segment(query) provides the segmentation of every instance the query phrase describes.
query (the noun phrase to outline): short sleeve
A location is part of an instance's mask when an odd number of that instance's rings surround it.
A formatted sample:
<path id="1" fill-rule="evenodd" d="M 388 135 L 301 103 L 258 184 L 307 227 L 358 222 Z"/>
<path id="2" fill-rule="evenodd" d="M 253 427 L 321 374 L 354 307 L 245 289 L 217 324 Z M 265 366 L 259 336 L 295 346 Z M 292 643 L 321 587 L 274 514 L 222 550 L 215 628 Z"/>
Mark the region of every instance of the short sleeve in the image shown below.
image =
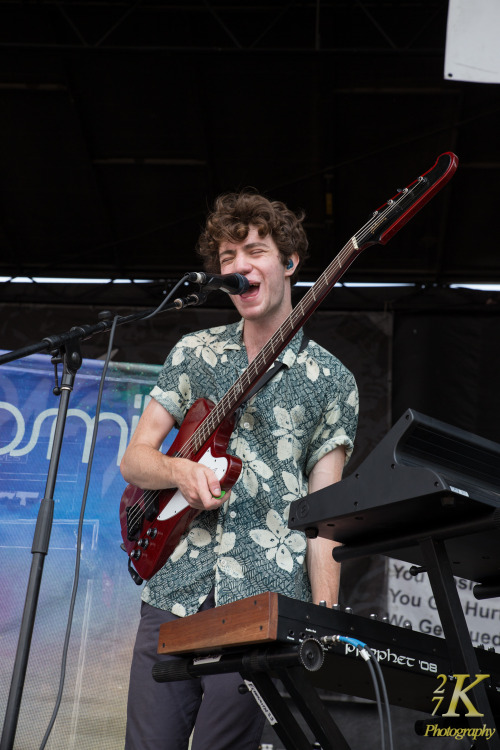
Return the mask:
<path id="1" fill-rule="evenodd" d="M 346 464 L 352 454 L 357 426 L 359 406 L 358 388 L 354 377 L 350 371 L 336 359 L 326 379 L 326 392 L 323 398 L 323 406 L 314 432 L 308 447 L 305 469 L 307 477 L 317 462 L 325 455 L 340 446 L 345 446 Z"/>
<path id="2" fill-rule="evenodd" d="M 158 376 L 157 383 L 149 394 L 175 418 L 178 427 L 182 422 L 186 413 L 194 401 L 192 396 L 191 379 L 189 374 L 190 368 L 184 352 L 181 339 L 170 352 Z"/>

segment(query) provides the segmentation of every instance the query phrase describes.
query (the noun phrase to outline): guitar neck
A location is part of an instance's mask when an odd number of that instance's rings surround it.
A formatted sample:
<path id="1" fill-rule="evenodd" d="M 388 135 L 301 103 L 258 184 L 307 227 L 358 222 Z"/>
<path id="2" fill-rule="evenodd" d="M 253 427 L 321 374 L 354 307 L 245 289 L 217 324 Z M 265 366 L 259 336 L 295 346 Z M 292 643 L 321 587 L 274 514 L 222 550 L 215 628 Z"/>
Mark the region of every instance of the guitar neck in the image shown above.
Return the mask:
<path id="1" fill-rule="evenodd" d="M 434 166 L 374 213 L 367 223 L 350 239 L 273 335 L 256 357 L 195 431 L 190 441 L 190 448 L 194 446 L 196 453 L 205 445 L 222 422 L 233 413 L 243 403 L 254 386 L 315 310 L 363 249 L 374 244 L 385 244 L 394 234 L 442 188 L 455 172 L 458 164 L 457 157 L 449 151 L 440 156 Z"/>

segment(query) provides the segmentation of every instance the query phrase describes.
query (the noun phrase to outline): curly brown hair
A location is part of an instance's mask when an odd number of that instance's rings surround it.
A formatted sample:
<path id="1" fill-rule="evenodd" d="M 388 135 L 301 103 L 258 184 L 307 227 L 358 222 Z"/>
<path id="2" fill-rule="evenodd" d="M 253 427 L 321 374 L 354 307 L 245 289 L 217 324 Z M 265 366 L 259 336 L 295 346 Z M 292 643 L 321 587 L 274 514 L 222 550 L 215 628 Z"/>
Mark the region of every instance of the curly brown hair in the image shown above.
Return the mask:
<path id="1" fill-rule="evenodd" d="M 305 215 L 302 211 L 296 214 L 280 201 L 271 201 L 259 194 L 246 189 L 238 193 L 221 194 L 215 201 L 214 208 L 207 218 L 205 227 L 198 240 L 197 252 L 203 258 L 205 270 L 210 273 L 220 273 L 219 250 L 221 241 L 242 242 L 248 235 L 250 225 L 256 227 L 261 238 L 271 236 L 279 250 L 284 266 L 295 251 L 300 259 L 291 278 L 292 285 L 296 280 L 298 269 L 307 256 L 308 240 L 302 224 Z"/>

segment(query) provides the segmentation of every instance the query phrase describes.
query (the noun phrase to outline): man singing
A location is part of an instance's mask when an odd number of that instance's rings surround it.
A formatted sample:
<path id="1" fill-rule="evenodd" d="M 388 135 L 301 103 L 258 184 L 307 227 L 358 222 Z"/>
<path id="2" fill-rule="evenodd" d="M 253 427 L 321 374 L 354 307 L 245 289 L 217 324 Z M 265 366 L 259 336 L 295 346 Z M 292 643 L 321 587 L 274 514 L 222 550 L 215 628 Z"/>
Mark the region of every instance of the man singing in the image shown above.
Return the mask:
<path id="1" fill-rule="evenodd" d="M 178 682 L 155 683 L 151 672 L 157 656 L 159 626 L 165 622 L 270 590 L 300 600 L 333 604 L 337 601 L 340 570 L 332 557 L 332 542 L 322 538 L 311 540 L 287 527 L 290 502 L 342 479 L 342 470 L 352 451 L 357 422 L 358 396 L 354 377 L 337 358 L 298 332 L 278 358 L 283 367 L 239 411 L 228 451 L 242 460 L 242 471 L 231 492 L 222 495 L 219 480 L 210 468 L 184 458 L 166 456 L 158 450 L 172 428 L 180 425 L 193 402 L 201 396 L 217 403 L 292 311 L 291 287 L 309 246 L 300 215 L 296 215 L 283 204 L 252 192 L 220 195 L 200 237 L 199 248 L 207 272 L 244 275 L 251 285 L 248 291 L 232 298 L 241 318 L 239 322 L 183 336 L 170 353 L 121 463 L 124 480 L 144 489 L 179 488 L 189 505 L 201 511 L 162 569 L 151 578 L 143 590 L 141 616 L 132 663 L 128 704 L 126 750 L 187 750 L 192 731 L 192 750 L 257 750 L 265 718 L 251 694 L 239 693 L 240 674 L 215 675 Z"/>

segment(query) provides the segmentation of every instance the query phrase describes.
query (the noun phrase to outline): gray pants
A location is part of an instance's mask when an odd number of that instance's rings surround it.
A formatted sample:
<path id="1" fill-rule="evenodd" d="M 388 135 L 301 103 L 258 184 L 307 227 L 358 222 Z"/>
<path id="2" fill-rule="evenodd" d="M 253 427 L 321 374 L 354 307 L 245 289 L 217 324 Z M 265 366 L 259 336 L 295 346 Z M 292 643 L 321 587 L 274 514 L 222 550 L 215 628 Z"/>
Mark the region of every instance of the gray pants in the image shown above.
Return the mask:
<path id="1" fill-rule="evenodd" d="M 195 726 L 191 750 L 258 750 L 265 719 L 251 694 L 240 694 L 237 687 L 244 682 L 238 673 L 210 675 L 199 678 L 176 682 L 157 683 L 152 677 L 152 667 L 157 661 L 179 658 L 157 654 L 159 627 L 163 623 L 177 618 L 170 613 L 142 603 L 140 620 L 132 661 L 127 711 L 127 725 L 125 750 L 187 750 L 191 733 Z M 213 598 L 209 596 L 200 609 L 206 609 L 213 606 Z"/>

